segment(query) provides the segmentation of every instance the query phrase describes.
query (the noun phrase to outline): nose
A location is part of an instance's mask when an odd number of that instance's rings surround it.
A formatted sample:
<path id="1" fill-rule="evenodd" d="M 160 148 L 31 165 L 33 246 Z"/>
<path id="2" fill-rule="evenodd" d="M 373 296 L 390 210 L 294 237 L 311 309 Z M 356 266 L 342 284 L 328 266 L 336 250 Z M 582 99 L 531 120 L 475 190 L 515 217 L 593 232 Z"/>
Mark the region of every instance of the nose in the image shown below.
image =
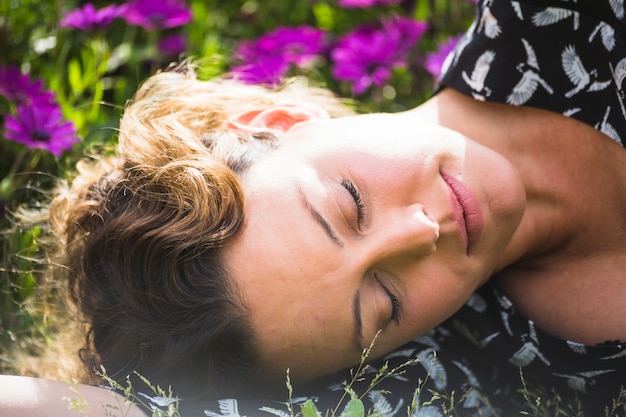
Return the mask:
<path id="1" fill-rule="evenodd" d="M 387 258 L 399 256 L 416 257 L 422 257 L 434 252 L 439 236 L 440 226 L 433 218 L 429 216 L 423 205 L 416 204 L 388 211 L 377 225 L 378 230 L 370 236 L 372 243 L 376 248 L 378 256 Z"/>

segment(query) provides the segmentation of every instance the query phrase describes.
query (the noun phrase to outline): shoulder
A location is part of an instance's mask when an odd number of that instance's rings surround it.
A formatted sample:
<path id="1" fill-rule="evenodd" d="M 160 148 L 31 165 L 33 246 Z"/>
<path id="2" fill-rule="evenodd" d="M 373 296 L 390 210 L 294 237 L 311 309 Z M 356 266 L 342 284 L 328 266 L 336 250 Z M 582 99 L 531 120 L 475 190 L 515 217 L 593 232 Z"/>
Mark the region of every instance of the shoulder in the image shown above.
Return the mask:
<path id="1" fill-rule="evenodd" d="M 496 284 L 505 295 L 509 297 L 519 312 L 547 333 L 564 340 L 569 340 L 587 345 L 595 345 L 610 340 L 626 341 L 626 329 L 623 318 L 626 314 L 626 305 L 620 295 L 626 293 L 626 240 L 621 247 L 611 250 L 600 250 L 595 253 L 588 253 L 577 256 L 552 256 L 505 270 L 496 277 Z"/>
<path id="2" fill-rule="evenodd" d="M 88 415 L 95 417 L 107 417 L 113 415 L 123 415 L 129 417 L 145 417 L 146 415 L 139 407 L 132 404 L 119 394 L 107 389 L 93 386 L 78 384 L 69 384 L 64 382 L 37 378 L 8 375 L 0 375 L 0 407 L 7 415 L 23 417 L 38 417 L 43 415 L 77 417 Z"/>

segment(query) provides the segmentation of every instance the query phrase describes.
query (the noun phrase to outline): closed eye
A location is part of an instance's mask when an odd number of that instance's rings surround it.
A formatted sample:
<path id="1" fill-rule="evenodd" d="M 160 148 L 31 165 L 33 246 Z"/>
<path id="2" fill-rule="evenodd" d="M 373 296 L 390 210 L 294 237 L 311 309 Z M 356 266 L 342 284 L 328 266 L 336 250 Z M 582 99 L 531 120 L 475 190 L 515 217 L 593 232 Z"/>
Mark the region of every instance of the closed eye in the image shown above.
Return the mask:
<path id="1" fill-rule="evenodd" d="M 359 192 L 352 182 L 345 179 L 341 181 L 341 185 L 348 191 L 354 201 L 356 207 L 357 219 L 357 228 L 360 229 L 364 219 L 364 215 L 365 209 Z"/>
<path id="2" fill-rule="evenodd" d="M 397 296 L 393 293 L 376 277 L 376 280 L 385 293 L 389 297 L 391 305 L 391 320 L 398 324 L 401 318 L 402 312 L 402 307 L 400 302 Z"/>

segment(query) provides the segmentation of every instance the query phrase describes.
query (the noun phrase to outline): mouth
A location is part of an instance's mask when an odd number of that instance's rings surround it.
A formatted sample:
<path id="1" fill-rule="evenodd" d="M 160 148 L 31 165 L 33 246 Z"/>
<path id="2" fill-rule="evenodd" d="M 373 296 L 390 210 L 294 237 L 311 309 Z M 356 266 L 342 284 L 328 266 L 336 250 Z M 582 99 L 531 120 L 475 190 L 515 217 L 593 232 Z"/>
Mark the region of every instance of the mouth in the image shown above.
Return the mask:
<path id="1" fill-rule="evenodd" d="M 442 172 L 440 174 L 450 190 L 450 196 L 452 208 L 461 237 L 466 249 L 466 253 L 469 254 L 473 245 L 478 238 L 483 227 L 483 218 L 477 201 L 471 192 L 465 184 L 459 180 Z"/>

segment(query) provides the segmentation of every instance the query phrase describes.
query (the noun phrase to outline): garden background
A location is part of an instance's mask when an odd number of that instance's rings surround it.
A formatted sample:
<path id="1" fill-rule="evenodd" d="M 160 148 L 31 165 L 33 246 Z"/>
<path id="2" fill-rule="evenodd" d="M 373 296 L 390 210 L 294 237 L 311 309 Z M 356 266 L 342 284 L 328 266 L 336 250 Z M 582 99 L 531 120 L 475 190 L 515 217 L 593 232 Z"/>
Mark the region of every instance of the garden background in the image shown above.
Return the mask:
<path id="1" fill-rule="evenodd" d="M 301 74 L 351 100 L 357 111 L 399 111 L 417 105 L 430 96 L 443 59 L 472 21 L 474 6 L 470 0 L 199 0 L 195 1 L 171 0 L 98 1 L 91 3 L 66 0 L 0 0 L 0 218 L 2 262 L 0 266 L 0 373 L 19 373 L 16 352 L 36 355 L 51 342 L 58 324 L 48 312 L 37 290 L 45 269 L 39 245 L 40 227 L 15 229 L 12 214 L 21 204 L 35 205 L 44 200 L 58 179 L 69 178 L 76 162 L 85 155 L 111 152 L 116 142 L 116 129 L 124 106 L 143 79 L 175 62 L 190 58 L 197 63 L 201 79 L 217 76 L 237 77 L 249 83 L 277 84 L 284 78 Z"/>

